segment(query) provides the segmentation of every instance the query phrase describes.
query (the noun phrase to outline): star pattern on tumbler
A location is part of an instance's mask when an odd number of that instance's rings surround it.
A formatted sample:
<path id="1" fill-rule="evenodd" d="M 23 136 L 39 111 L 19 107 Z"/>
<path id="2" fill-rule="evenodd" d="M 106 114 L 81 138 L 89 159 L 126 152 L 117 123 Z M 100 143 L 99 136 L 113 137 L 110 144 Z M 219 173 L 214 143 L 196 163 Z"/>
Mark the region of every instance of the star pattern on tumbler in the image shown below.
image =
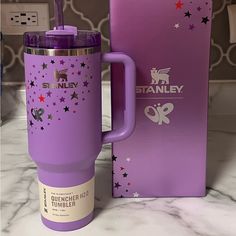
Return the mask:
<path id="1" fill-rule="evenodd" d="M 35 86 L 34 81 L 31 81 L 30 84 L 31 88 Z"/>
<path id="2" fill-rule="evenodd" d="M 83 61 L 81 64 L 81 67 L 83 67 L 83 69 L 86 65 Z"/>
<path id="3" fill-rule="evenodd" d="M 65 98 L 63 97 L 62 97 L 59 99 L 61 103 L 64 102 L 65 102 Z"/>
<path id="4" fill-rule="evenodd" d="M 43 70 L 47 69 L 47 64 L 43 63 L 42 66 Z"/>
<path id="5" fill-rule="evenodd" d="M 90 77 L 92 74 L 91 67 L 87 70 L 89 61 L 84 58 L 82 62 L 74 58 L 68 59 L 68 61 L 63 58 L 57 59 L 53 57 L 49 58 L 44 57 L 42 61 L 35 62 L 35 66 L 31 67 L 28 74 L 31 75 L 27 81 L 26 86 L 29 90 L 30 94 L 27 100 L 27 114 L 30 115 L 33 108 L 34 110 L 32 120 L 28 119 L 28 127 L 33 134 L 50 129 L 56 125 L 60 125 L 60 120 L 64 120 L 68 115 L 72 114 L 76 117 L 80 115 L 80 111 L 79 107 L 83 102 L 87 100 L 87 94 L 93 92 L 90 87 Z M 56 81 L 53 81 L 53 71 L 58 70 L 63 70 L 65 67 L 68 71 L 67 78 L 60 78 L 61 85 L 64 81 L 63 89 L 59 90 L 54 89 L 54 83 L 56 88 Z M 41 117 L 43 122 L 35 122 L 33 118 L 38 116 L 40 110 L 44 110 Z M 44 82 L 50 85 L 48 86 L 42 86 Z M 52 71 L 52 75 L 48 70 Z M 77 85 L 74 87 L 69 85 Z M 60 115 L 62 111 L 64 115 Z M 50 86 L 51 82 L 53 86 Z M 78 90 L 74 89 L 78 87 Z"/>
<path id="6" fill-rule="evenodd" d="M 53 92 L 49 91 L 45 94 L 47 94 L 47 97 L 51 97 L 52 93 Z"/>
<path id="7" fill-rule="evenodd" d="M 64 111 L 67 112 L 69 112 L 69 107 L 67 105 L 65 108 L 64 106 Z"/>
<path id="8" fill-rule="evenodd" d="M 42 95 L 39 96 L 39 101 L 41 102 L 45 102 L 45 97 Z"/>
<path id="9" fill-rule="evenodd" d="M 33 120 L 30 120 L 29 124 L 31 127 L 35 124 L 31 121 Z"/>
<path id="10" fill-rule="evenodd" d="M 112 157 L 112 161 L 116 161 L 117 159 L 117 158 L 114 154 Z"/>
<path id="11" fill-rule="evenodd" d="M 88 87 L 89 84 L 88 81 L 84 81 L 83 84 L 84 87 Z"/>
<path id="12" fill-rule="evenodd" d="M 76 99 L 78 99 L 78 94 L 74 91 L 72 95 L 71 93 L 71 100 Z"/>
<path id="13" fill-rule="evenodd" d="M 52 114 L 49 114 L 48 116 L 48 120 L 52 120 L 53 118 Z"/>

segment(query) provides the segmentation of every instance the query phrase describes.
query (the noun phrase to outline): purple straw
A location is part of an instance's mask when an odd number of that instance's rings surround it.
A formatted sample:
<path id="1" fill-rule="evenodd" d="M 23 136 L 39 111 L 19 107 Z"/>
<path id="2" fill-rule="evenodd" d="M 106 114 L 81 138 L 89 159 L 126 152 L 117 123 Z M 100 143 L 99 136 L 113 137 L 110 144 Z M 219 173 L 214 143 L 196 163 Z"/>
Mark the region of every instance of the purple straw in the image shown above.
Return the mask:
<path id="1" fill-rule="evenodd" d="M 64 24 L 63 9 L 63 1 L 61 0 L 55 0 L 54 4 L 54 8 L 55 22 L 55 26 L 57 30 L 64 30 Z"/>

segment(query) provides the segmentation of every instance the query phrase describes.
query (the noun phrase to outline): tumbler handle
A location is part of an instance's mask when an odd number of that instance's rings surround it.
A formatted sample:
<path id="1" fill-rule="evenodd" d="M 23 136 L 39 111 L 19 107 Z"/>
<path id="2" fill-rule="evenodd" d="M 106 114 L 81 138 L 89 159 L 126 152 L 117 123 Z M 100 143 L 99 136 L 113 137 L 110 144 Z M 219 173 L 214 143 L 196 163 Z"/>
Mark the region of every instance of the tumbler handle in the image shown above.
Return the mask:
<path id="1" fill-rule="evenodd" d="M 107 53 L 103 54 L 102 58 L 103 62 L 107 63 L 120 63 L 124 64 L 125 72 L 125 101 L 124 122 L 123 127 L 119 127 L 118 129 L 110 131 L 104 132 L 102 134 L 102 140 L 104 144 L 109 143 L 111 143 L 123 140 L 129 137 L 132 133 L 134 129 L 135 125 L 135 113 L 136 91 L 136 69 L 134 61 L 128 56 L 122 53 L 114 52 L 110 53 Z"/>

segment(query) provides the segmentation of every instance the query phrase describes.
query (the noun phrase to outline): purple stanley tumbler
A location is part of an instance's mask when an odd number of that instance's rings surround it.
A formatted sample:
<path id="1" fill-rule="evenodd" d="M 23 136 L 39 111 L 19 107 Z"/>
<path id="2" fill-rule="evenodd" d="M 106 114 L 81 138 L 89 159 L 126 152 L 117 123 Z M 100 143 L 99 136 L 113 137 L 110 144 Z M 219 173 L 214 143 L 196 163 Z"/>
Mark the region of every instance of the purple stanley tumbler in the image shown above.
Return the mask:
<path id="1" fill-rule="evenodd" d="M 60 231 L 68 231 L 78 229 L 86 225 L 92 220 L 94 207 L 94 177 L 95 161 L 104 143 L 120 141 L 128 137 L 133 131 L 135 120 L 135 65 L 131 58 L 121 53 L 113 53 L 101 54 L 101 33 L 90 31 L 77 31 L 76 27 L 66 26 L 61 29 L 55 29 L 48 32 L 37 32 L 25 33 L 24 37 L 25 55 L 24 53 L 26 92 L 27 100 L 28 134 L 29 151 L 30 155 L 37 165 L 38 169 L 39 192 L 42 221 L 49 228 Z M 116 130 L 102 133 L 101 94 L 101 62 L 124 63 L 126 83 L 125 88 L 125 113 L 123 126 Z"/>

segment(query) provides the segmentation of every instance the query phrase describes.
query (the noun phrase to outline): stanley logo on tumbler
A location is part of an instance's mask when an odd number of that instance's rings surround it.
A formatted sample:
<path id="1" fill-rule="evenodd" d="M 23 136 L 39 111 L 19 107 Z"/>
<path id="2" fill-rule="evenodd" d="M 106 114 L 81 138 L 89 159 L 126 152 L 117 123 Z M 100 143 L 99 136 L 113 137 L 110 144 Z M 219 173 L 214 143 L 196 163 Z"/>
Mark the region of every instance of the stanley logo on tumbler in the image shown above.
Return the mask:
<path id="1" fill-rule="evenodd" d="M 68 78 L 67 69 L 61 70 L 57 70 L 57 68 L 54 72 L 54 78 L 56 82 L 57 83 L 42 83 L 42 88 L 47 89 L 51 88 L 52 89 L 62 89 L 77 88 L 78 86 L 78 82 L 68 82 Z"/>

